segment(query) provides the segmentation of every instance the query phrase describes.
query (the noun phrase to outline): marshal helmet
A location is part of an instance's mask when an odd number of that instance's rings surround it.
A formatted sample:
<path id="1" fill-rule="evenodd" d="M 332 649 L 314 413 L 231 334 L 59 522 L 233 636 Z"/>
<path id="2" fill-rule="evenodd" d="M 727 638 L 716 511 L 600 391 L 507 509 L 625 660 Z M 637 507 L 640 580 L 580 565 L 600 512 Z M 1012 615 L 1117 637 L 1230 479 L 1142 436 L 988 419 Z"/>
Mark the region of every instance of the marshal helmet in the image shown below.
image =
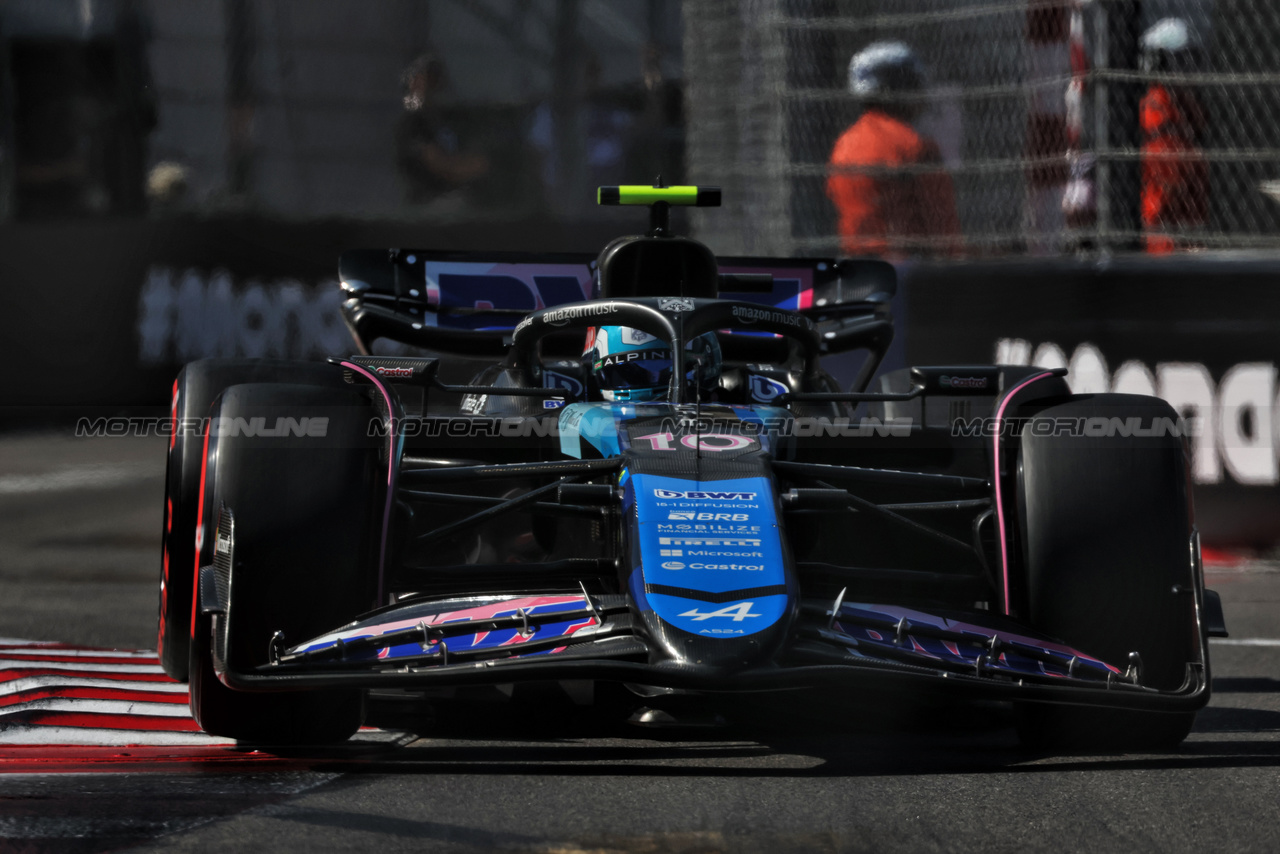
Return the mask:
<path id="1" fill-rule="evenodd" d="M 1147 73 L 1182 72 L 1193 70 L 1198 66 L 1202 57 L 1203 49 L 1199 33 L 1183 18 L 1169 17 L 1158 21 L 1143 33 L 1140 40 L 1142 70 Z"/>
<path id="2" fill-rule="evenodd" d="M 925 88 L 926 74 L 924 66 L 916 54 L 906 43 L 899 41 L 880 41 L 869 44 L 851 58 L 848 71 L 848 87 L 851 94 L 866 102 L 892 100 L 899 94 L 921 92 Z"/>

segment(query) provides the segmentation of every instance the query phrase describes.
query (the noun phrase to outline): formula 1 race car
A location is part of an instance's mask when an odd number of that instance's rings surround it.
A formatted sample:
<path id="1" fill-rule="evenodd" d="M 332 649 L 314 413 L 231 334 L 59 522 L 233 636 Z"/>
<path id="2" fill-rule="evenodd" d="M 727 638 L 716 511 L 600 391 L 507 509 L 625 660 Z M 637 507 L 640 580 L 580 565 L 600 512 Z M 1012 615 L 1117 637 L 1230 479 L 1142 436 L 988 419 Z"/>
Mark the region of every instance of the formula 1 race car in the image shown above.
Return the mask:
<path id="1" fill-rule="evenodd" d="M 1209 696 L 1208 635 L 1221 630 L 1221 607 L 1204 588 L 1179 415 L 1160 399 L 1124 394 L 1071 395 L 1060 370 L 999 366 L 917 367 L 876 374 L 893 336 L 894 267 L 872 260 L 716 258 L 705 245 L 670 233 L 670 205 L 719 205 L 717 188 L 601 187 L 601 203 L 649 205 L 649 233 L 611 241 L 597 257 L 395 250 L 345 252 L 340 267 L 344 315 L 362 354 L 318 363 L 219 360 L 188 364 L 174 384 L 159 628 L 159 655 L 170 676 L 189 680 L 193 716 L 208 733 L 263 743 L 345 740 L 362 724 L 367 691 L 580 681 L 626 685 L 650 699 L 820 688 L 859 693 L 933 690 L 1013 702 L 1022 739 L 1038 746 L 1149 748 L 1179 743 Z M 824 356 L 864 354 L 847 392 L 823 369 Z"/>

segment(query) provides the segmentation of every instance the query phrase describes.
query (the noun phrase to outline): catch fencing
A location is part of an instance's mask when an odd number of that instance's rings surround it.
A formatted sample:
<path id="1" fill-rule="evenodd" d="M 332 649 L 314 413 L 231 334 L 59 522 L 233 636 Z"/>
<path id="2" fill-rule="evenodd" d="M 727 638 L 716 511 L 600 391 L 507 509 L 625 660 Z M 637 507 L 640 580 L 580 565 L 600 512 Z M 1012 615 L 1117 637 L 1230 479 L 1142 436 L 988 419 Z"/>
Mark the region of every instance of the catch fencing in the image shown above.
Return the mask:
<path id="1" fill-rule="evenodd" d="M 847 86 L 849 57 L 873 41 L 906 41 L 926 64 L 928 77 L 917 127 L 937 142 L 954 187 L 965 256 L 974 257 L 1142 250 L 1152 230 L 1172 233 L 1174 251 L 1280 248 L 1280 5 L 1271 0 L 686 0 L 684 6 L 688 173 L 692 181 L 724 186 L 726 210 L 696 216 L 699 235 L 720 253 L 828 255 L 840 251 L 833 207 L 825 191 L 834 141 L 861 113 Z M 1197 215 L 1143 226 L 1143 167 L 1161 159 L 1176 166 L 1191 163 L 1205 178 L 1168 190 L 1189 197 Z M 1145 152 L 1140 103 L 1156 85 L 1173 93 L 1191 149 L 1177 154 Z M 1143 62 L 1142 35 L 1168 17 L 1183 22 L 1189 48 L 1177 64 Z M 896 254 L 915 257 L 954 251 L 945 238 L 899 234 Z"/>

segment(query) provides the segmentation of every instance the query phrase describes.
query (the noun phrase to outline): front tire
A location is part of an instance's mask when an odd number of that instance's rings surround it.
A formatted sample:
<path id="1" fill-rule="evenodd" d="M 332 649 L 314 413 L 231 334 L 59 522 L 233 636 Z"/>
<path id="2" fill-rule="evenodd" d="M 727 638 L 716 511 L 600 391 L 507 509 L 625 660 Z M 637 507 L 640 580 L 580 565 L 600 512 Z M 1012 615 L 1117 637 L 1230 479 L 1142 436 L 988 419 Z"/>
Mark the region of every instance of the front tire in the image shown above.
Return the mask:
<path id="1" fill-rule="evenodd" d="M 335 387 L 342 383 L 341 372 L 329 364 L 245 359 L 207 360 L 189 363 L 180 371 L 172 389 L 170 446 L 167 457 L 157 635 L 157 655 L 166 674 L 181 683 L 188 680 L 189 650 L 194 573 L 196 568 L 198 515 L 202 466 L 206 450 L 204 421 L 210 414 L 211 406 L 224 389 L 234 384 L 270 381 L 301 383 Z"/>
<path id="2" fill-rule="evenodd" d="M 215 614 L 198 607 L 190 658 L 192 714 L 206 732 L 243 741 L 265 743 L 320 743 L 346 740 L 361 726 L 364 710 L 362 690 L 239 691 L 225 685 L 222 673 L 247 673 L 268 663 L 269 642 L 279 630 L 292 645 L 343 625 L 374 606 L 386 469 L 368 429 L 375 412 L 360 391 L 292 385 L 236 385 L 225 392 L 218 410 L 221 425 L 234 425 L 231 433 L 216 436 L 213 496 L 204 510 L 207 519 L 218 519 L 213 556 L 219 601 L 212 603 Z M 324 435 L 245 436 L 240 425 L 275 425 L 301 419 L 326 419 Z"/>
<path id="3" fill-rule="evenodd" d="M 1142 428 L 1177 425 L 1178 415 L 1163 400 L 1129 395 L 1078 396 L 1036 412 L 1034 418 L 1085 426 L 1084 435 L 1040 435 L 1023 427 L 1017 489 L 1025 571 L 1025 619 L 1038 630 L 1123 669 L 1134 651 L 1141 659 L 1141 684 L 1171 693 L 1183 686 L 1188 662 L 1196 660 L 1197 636 L 1194 607 L 1195 576 L 1190 559 L 1191 519 L 1187 465 L 1181 439 L 1157 428 L 1156 435 L 1114 435 L 1136 423 Z M 1164 713 L 1075 706 L 1023 703 L 1017 709 L 1018 732 L 1026 746 L 1053 749 L 1156 749 L 1177 746 L 1191 730 L 1195 712 Z"/>

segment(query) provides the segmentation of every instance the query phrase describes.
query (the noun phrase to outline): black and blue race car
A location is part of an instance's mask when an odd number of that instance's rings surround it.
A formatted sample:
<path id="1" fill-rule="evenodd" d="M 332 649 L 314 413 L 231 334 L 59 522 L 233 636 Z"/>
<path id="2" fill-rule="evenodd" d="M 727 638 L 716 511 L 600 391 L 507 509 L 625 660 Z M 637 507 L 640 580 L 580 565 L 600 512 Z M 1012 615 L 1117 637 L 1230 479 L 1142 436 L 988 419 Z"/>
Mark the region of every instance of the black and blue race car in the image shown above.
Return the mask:
<path id="1" fill-rule="evenodd" d="M 343 312 L 361 352 L 320 363 L 225 359 L 188 364 L 174 385 L 159 626 L 160 659 L 171 677 L 190 680 L 192 713 L 207 732 L 254 742 L 342 741 L 361 725 L 368 691 L 582 681 L 626 685 L 649 701 L 816 688 L 857 692 L 937 692 L 1014 702 L 1022 739 L 1041 746 L 1149 748 L 1179 743 L 1209 696 L 1208 636 L 1223 631 L 1217 599 L 1205 590 L 1191 509 L 1183 422 L 1164 401 L 1136 395 L 1071 395 L 1061 370 L 985 365 L 910 368 L 877 373 L 893 337 L 894 267 L 875 260 L 717 257 L 702 243 L 670 233 L 670 206 L 719 204 L 714 187 L 602 187 L 601 203 L 649 205 L 649 232 L 612 241 L 598 256 L 395 250 L 345 252 L 340 264 Z M 845 391 L 824 367 L 837 356 L 858 367 Z"/>

